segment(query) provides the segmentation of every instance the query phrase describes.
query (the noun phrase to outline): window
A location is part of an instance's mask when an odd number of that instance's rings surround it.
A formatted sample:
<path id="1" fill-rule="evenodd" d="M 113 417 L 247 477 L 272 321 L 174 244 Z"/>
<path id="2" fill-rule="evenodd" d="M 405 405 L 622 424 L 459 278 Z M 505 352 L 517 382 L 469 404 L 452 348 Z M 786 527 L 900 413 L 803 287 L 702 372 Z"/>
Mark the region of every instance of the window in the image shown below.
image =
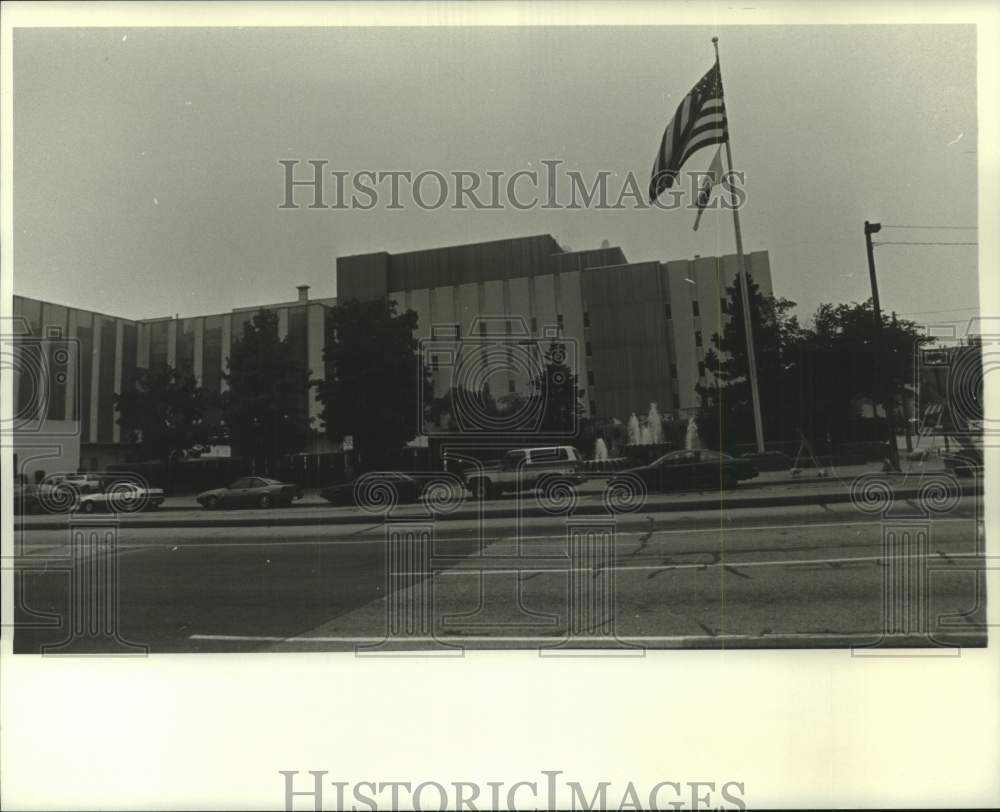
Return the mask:
<path id="1" fill-rule="evenodd" d="M 506 318 L 505 323 L 505 332 L 508 336 L 509 335 L 511 334 L 512 330 L 511 320 Z"/>
<path id="2" fill-rule="evenodd" d="M 677 379 L 678 375 L 678 372 L 676 363 L 670 363 L 670 375 L 672 379 Z"/>
<path id="3" fill-rule="evenodd" d="M 533 334 L 537 332 L 537 317 L 533 316 L 531 318 L 531 330 Z"/>
<path id="4" fill-rule="evenodd" d="M 665 318 L 668 320 L 672 319 L 671 307 L 670 303 L 664 303 Z"/>
<path id="5" fill-rule="evenodd" d="M 590 400 L 589 403 L 591 416 L 596 416 L 597 411 L 596 406 L 596 400 Z"/>
<path id="6" fill-rule="evenodd" d="M 700 348 L 702 345 L 702 335 L 701 331 L 695 331 L 695 346 Z"/>
<path id="7" fill-rule="evenodd" d="M 705 378 L 705 363 L 702 361 L 698 361 L 698 374 L 699 378 Z"/>
<path id="8" fill-rule="evenodd" d="M 593 386 L 595 381 L 594 375 L 593 371 L 588 370 L 587 375 L 587 379 L 588 385 Z"/>
<path id="9" fill-rule="evenodd" d="M 584 310 L 583 317 L 583 324 L 585 328 L 590 328 L 590 323 L 589 312 Z"/>
<path id="10" fill-rule="evenodd" d="M 484 335 L 486 332 L 486 324 L 485 320 L 480 320 L 479 323 L 479 331 L 480 335 Z"/>
<path id="11" fill-rule="evenodd" d="M 585 352 L 587 357 L 591 357 L 592 355 L 592 347 L 590 342 L 589 341 L 585 343 Z"/>
<path id="12" fill-rule="evenodd" d="M 680 400 L 679 395 L 675 394 L 673 396 L 673 407 L 676 411 L 680 409 Z"/>
<path id="13" fill-rule="evenodd" d="M 530 452 L 530 464 L 541 464 L 568 461 L 569 457 L 568 450 L 564 447 L 533 449 Z"/>
<path id="14" fill-rule="evenodd" d="M 512 379 L 508 381 L 508 392 L 513 395 L 516 391 L 516 382 Z"/>
<path id="15" fill-rule="evenodd" d="M 560 331 L 562 331 L 564 327 L 564 319 L 563 314 L 559 313 L 561 314 L 557 314 L 557 326 Z"/>
<path id="16" fill-rule="evenodd" d="M 723 297 L 720 301 L 720 312 L 724 314 L 728 313 L 728 300 Z"/>
<path id="17" fill-rule="evenodd" d="M 694 317 L 700 317 L 700 313 L 699 302 L 693 299 L 692 304 L 692 313 Z"/>

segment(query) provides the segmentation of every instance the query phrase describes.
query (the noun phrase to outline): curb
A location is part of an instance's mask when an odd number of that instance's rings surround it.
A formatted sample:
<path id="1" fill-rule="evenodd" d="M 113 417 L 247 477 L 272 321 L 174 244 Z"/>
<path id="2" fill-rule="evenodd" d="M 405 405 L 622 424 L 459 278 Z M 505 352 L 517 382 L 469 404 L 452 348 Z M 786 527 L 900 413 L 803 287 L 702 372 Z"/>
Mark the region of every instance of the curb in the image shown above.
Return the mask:
<path id="1" fill-rule="evenodd" d="M 229 517 L 215 518 L 208 516 L 174 520 L 146 515 L 124 518 L 106 514 L 90 514 L 81 522 L 118 522 L 121 527 L 142 529 L 157 528 L 206 528 L 355 525 L 361 523 L 382 524 L 386 519 L 359 512 L 347 515 L 325 516 Z M 806 505 L 843 504 L 856 500 L 848 490 L 828 493 L 786 494 L 770 496 L 720 496 L 719 500 L 707 499 L 668 501 L 643 505 L 639 509 L 620 512 L 618 516 L 639 513 L 647 514 Z M 433 517 L 438 521 L 451 521 L 484 519 L 551 518 L 562 514 L 535 507 L 520 510 L 512 507 L 481 510 L 462 510 Z M 19 531 L 66 529 L 67 521 L 52 520 L 37 522 L 15 521 L 14 530 Z M 609 512 L 602 503 L 576 507 L 573 516 L 595 516 L 608 517 Z M 894 500 L 921 498 L 921 489 L 916 486 L 892 490 Z M 960 497 L 983 495 L 983 487 L 961 485 Z M 879 514 L 882 510 L 876 503 L 865 507 L 866 512 Z M 397 517 L 401 519 L 419 519 L 428 517 L 418 514 Z"/>

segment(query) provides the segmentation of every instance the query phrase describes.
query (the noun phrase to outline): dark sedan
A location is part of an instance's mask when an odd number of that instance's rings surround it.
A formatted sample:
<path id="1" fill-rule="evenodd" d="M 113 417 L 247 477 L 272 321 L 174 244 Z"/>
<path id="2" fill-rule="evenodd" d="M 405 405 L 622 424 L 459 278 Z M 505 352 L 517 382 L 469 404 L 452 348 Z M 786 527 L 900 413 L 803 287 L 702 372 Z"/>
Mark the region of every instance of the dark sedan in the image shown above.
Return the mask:
<path id="1" fill-rule="evenodd" d="M 199 494 L 196 499 L 202 506 L 211 509 L 225 507 L 251 507 L 268 508 L 278 506 L 289 506 L 294 499 L 301 498 L 302 492 L 299 486 L 267 478 L 251 476 L 240 478 L 226 487 L 208 490 Z"/>
<path id="2" fill-rule="evenodd" d="M 384 497 L 390 497 L 394 503 L 416 502 L 420 497 L 424 487 L 424 483 L 406 474 L 388 471 L 365 474 L 351 482 L 325 487 L 320 492 L 320 496 L 332 504 L 340 506 L 354 506 L 360 503 L 380 503 Z"/>
<path id="3" fill-rule="evenodd" d="M 679 450 L 665 454 L 647 465 L 631 469 L 627 472 L 642 479 L 649 491 L 726 489 L 734 487 L 739 481 L 753 478 L 758 475 L 756 467 L 748 460 L 735 458 L 725 453 L 703 449 L 691 450 Z"/>

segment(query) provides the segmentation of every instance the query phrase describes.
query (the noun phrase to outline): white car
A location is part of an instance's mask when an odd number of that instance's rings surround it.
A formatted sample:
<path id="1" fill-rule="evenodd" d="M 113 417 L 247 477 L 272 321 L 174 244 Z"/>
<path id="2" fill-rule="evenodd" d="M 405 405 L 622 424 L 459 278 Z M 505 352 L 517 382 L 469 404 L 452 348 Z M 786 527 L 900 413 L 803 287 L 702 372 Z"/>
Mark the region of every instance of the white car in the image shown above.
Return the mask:
<path id="1" fill-rule="evenodd" d="M 82 473 L 68 473 L 64 474 L 52 475 L 46 478 L 42 484 L 46 486 L 67 488 L 79 494 L 96 493 L 101 491 L 103 486 L 100 478 L 92 474 Z"/>
<path id="2" fill-rule="evenodd" d="M 166 495 L 162 489 L 142 487 L 133 483 L 116 483 L 103 492 L 84 494 L 78 498 L 74 510 L 85 513 L 102 512 L 137 512 L 159 508 Z"/>
<path id="3" fill-rule="evenodd" d="M 511 450 L 507 452 L 500 463 L 470 468 L 465 473 L 465 485 L 477 499 L 487 499 L 504 493 L 536 488 L 545 477 L 553 477 L 577 485 L 587 479 L 582 472 L 582 461 L 576 449 L 572 445 Z"/>

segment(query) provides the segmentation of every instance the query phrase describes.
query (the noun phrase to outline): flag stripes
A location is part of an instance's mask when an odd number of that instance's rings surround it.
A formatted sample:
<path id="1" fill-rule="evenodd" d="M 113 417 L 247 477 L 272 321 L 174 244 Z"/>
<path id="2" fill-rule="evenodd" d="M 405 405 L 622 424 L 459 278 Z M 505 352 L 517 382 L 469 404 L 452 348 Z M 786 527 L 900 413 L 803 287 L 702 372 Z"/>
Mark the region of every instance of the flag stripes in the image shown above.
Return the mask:
<path id="1" fill-rule="evenodd" d="M 650 204 L 665 190 L 672 186 L 681 167 L 693 153 L 704 147 L 725 142 L 728 137 L 728 133 L 719 66 L 717 61 L 713 66 L 684 98 L 665 130 L 652 172 L 649 189 Z"/>

